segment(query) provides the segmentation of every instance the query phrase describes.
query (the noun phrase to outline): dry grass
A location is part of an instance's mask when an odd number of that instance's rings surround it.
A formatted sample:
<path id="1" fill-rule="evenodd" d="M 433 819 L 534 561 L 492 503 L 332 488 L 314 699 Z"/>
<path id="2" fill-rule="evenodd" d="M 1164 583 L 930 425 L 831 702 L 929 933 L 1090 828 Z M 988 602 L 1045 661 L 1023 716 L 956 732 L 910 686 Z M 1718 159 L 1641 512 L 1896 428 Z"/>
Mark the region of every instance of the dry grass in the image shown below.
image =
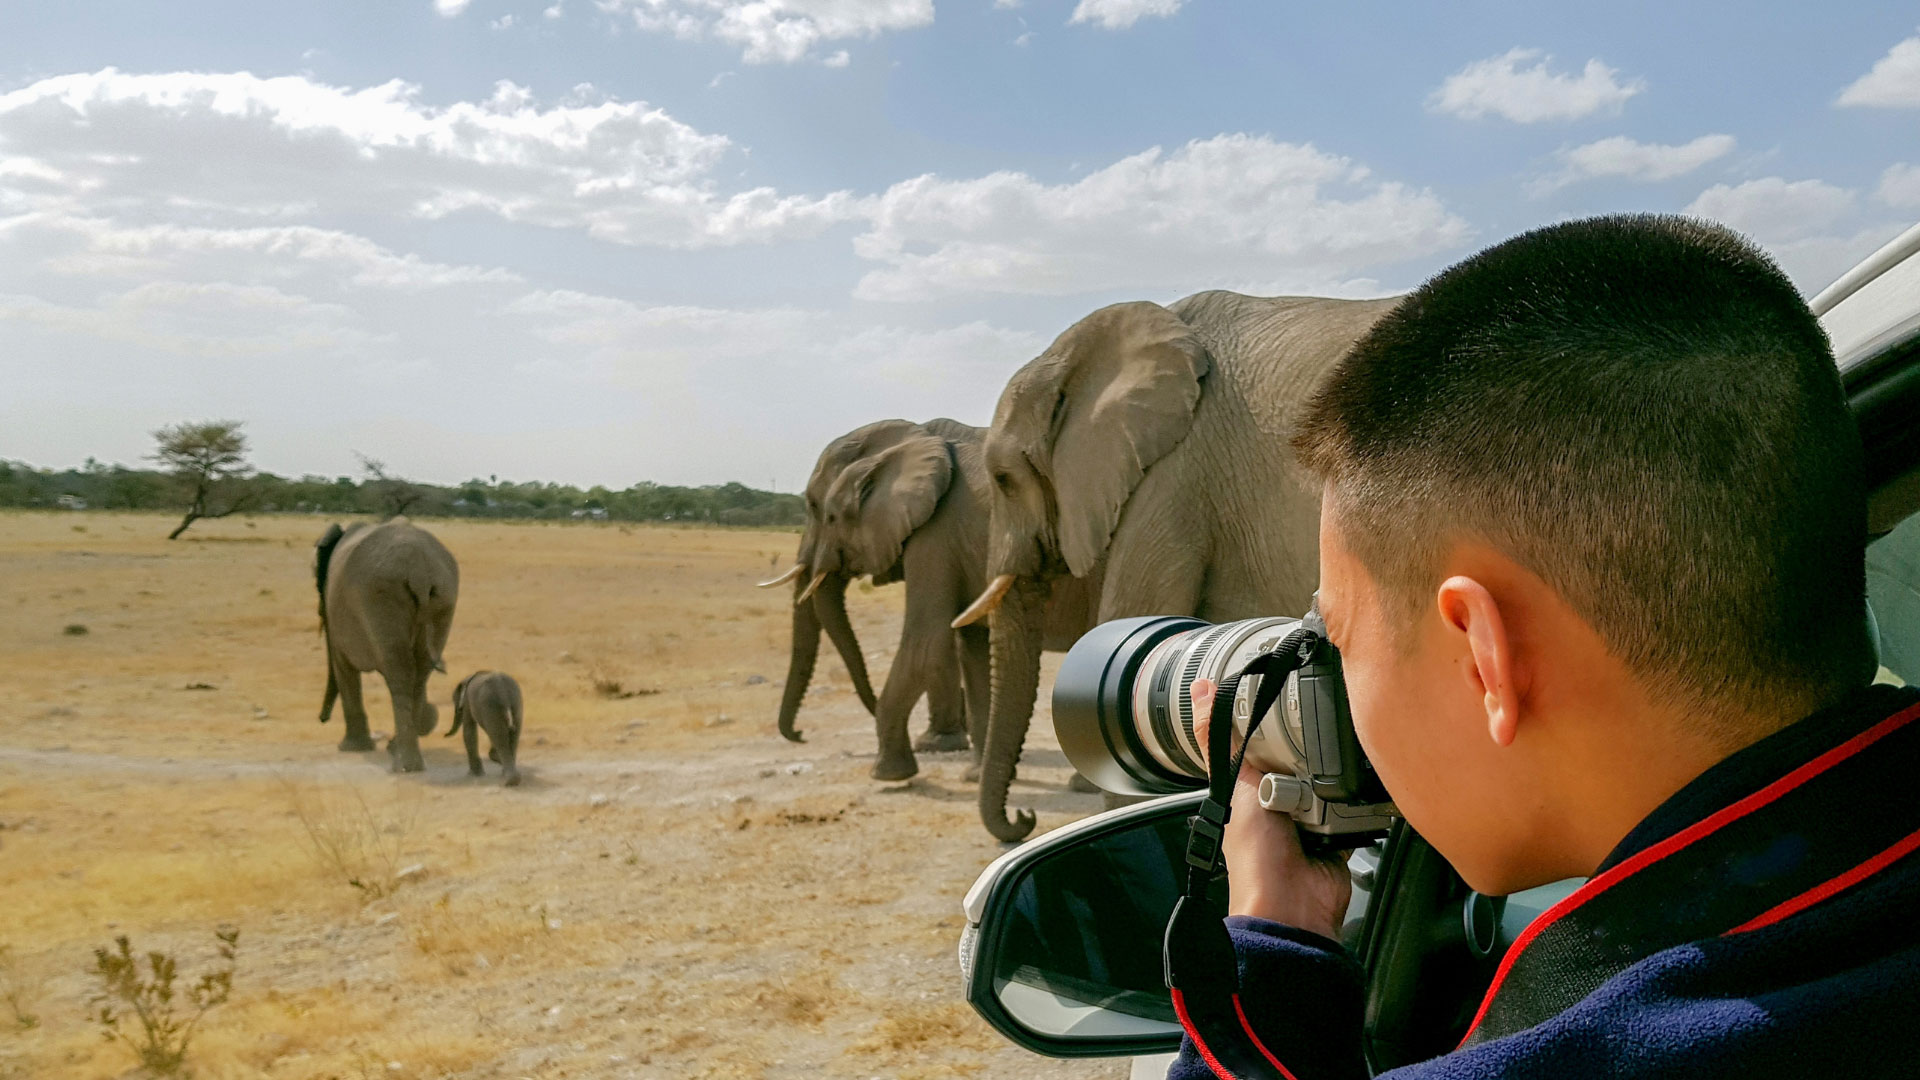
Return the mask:
<path id="1" fill-rule="evenodd" d="M 788 745 L 772 731 L 787 653 L 788 609 L 751 585 L 792 555 L 791 533 L 428 521 L 461 562 L 462 591 L 442 677 L 428 688 L 445 715 L 453 682 L 479 667 L 512 672 L 527 694 L 522 788 L 468 779 L 459 739 L 423 739 L 427 773 L 394 777 L 383 754 L 338 754 L 339 723 L 316 724 L 324 678 L 309 559 L 325 520 L 281 517 L 206 522 L 172 545 L 161 515 L 0 515 L 0 660 L 9 684 L 0 712 L 0 884 L 9 917 L 0 930 L 0 1080 L 114 1077 L 126 1062 L 86 1024 L 84 973 L 94 945 L 126 932 L 141 944 L 197 956 L 217 923 L 244 931 L 232 1002 L 209 1016 L 190 1057 L 200 1078 L 837 1077 L 1118 1077 L 1122 1063 L 1042 1061 L 997 1039 L 960 1004 L 953 954 L 963 890 L 1000 849 L 979 827 L 960 756 L 927 757 L 913 785 L 872 784 L 873 726 L 827 647 L 802 715 L 809 742 Z M 1014 797 L 1038 805 L 1048 827 L 1098 808 L 1098 798 L 1064 793 L 1065 771 L 1038 721 Z M 901 589 L 850 592 L 850 612 L 878 681 L 898 635 Z M 369 676 L 365 693 L 374 731 L 392 728 L 384 687 Z M 39 1025 L 19 1028 L 7 1002 L 11 989 Z"/>

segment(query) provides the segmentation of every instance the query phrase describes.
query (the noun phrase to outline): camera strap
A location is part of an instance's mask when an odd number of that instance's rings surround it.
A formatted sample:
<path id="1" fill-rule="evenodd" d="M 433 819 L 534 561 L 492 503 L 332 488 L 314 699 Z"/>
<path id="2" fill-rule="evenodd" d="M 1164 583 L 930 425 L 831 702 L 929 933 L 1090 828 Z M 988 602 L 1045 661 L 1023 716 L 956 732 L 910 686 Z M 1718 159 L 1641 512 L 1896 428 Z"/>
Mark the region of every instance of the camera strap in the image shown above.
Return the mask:
<path id="1" fill-rule="evenodd" d="M 1164 977 L 1183 1028 L 1212 1071 L 1224 1080 L 1295 1079 L 1253 1033 L 1240 1002 L 1238 961 L 1221 912 L 1208 903 L 1206 892 L 1222 865 L 1221 843 L 1230 815 L 1235 785 L 1252 735 L 1284 691 L 1290 674 L 1305 665 L 1321 638 L 1304 626 L 1289 633 L 1271 649 L 1253 658 L 1241 671 L 1222 680 L 1213 699 L 1208 736 L 1209 793 L 1189 822 L 1186 886 L 1168 922 L 1163 945 Z M 1234 704 L 1242 681 L 1251 674 L 1261 677 L 1239 752 L 1232 750 Z"/>

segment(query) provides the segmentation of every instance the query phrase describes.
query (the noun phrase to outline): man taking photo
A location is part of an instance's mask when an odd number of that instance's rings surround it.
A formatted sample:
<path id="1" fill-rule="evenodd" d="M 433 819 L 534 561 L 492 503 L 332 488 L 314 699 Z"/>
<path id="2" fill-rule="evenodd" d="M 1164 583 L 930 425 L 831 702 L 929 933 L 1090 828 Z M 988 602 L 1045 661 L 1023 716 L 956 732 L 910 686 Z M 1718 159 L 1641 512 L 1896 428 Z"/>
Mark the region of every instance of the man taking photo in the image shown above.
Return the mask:
<path id="1" fill-rule="evenodd" d="M 1765 256 L 1727 230 L 1680 218 L 1631 216 L 1556 224 L 1492 247 L 1428 281 L 1362 339 L 1304 409 L 1292 445 L 1323 483 L 1319 609 L 1342 658 L 1356 733 L 1403 816 L 1478 892 L 1500 895 L 1575 876 L 1592 880 L 1540 918 L 1507 953 L 1467 1038 L 1457 1051 L 1386 1075 L 1404 1080 L 1455 1078 L 1920 1076 L 1920 691 L 1879 685 L 1865 602 L 1866 507 L 1860 445 L 1825 335 L 1790 283 Z M 1247 1038 L 1289 1080 L 1362 1078 L 1362 971 L 1336 940 L 1352 887 L 1344 864 L 1306 857 L 1290 817 L 1263 811 L 1245 773 L 1223 844 Z M 1228 1073 L 1191 1034 L 1169 1076 L 1187 1080 Z M 1207 715 L 1211 687 L 1195 684 L 1196 714 Z"/>

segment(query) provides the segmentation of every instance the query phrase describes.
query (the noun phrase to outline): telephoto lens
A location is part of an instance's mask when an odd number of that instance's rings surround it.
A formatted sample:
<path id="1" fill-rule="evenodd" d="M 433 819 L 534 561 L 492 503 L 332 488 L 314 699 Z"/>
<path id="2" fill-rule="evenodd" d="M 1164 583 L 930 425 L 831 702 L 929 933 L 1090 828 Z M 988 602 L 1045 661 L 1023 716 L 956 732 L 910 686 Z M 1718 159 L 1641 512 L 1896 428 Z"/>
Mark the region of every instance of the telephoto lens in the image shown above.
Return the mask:
<path id="1" fill-rule="evenodd" d="M 1300 669 L 1291 673 L 1264 723 L 1254 725 L 1252 711 L 1264 676 L 1248 674 L 1238 684 L 1231 711 L 1236 732 L 1246 743 L 1245 762 L 1262 773 L 1261 802 L 1267 809 L 1292 815 L 1306 830 L 1343 835 L 1382 832 L 1391 822 L 1393 808 L 1354 736 L 1337 654 L 1315 613 L 1302 618 L 1264 617 L 1213 625 L 1191 617 L 1155 616 L 1115 620 L 1097 626 L 1073 645 L 1060 667 L 1053 692 L 1053 717 L 1060 745 L 1074 767 L 1097 786 L 1118 795 L 1158 795 L 1206 786 L 1206 760 L 1196 732 L 1192 685 L 1202 677 L 1219 684 L 1302 628 L 1312 631 L 1309 654 Z"/>

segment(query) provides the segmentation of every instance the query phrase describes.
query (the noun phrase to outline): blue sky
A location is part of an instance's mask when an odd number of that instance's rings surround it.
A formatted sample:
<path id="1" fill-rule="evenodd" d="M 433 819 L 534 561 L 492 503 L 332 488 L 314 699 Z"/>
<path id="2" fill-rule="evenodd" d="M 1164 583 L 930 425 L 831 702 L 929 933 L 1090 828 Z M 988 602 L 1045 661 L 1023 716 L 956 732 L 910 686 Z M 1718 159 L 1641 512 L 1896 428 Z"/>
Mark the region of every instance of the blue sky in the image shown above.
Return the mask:
<path id="1" fill-rule="evenodd" d="M 1374 296 L 1406 289 L 1473 249 L 1546 221 L 1616 210 L 1682 211 L 1724 220 L 1769 248 L 1809 293 L 1920 217 L 1920 19 L 1909 6 L 1856 4 L 1841 14 L 1790 4 L 1418 5 L 1142 0 L 417 0 L 400 3 L 63 3 L 14 5 L 0 49 L 0 456 L 47 464 L 139 459 L 155 426 L 191 416 L 245 419 L 261 466 L 283 473 L 351 473 L 358 450 L 424 480 L 493 475 L 593 483 L 746 481 L 795 489 L 826 440 L 872 418 L 946 415 L 984 424 L 1005 378 L 1081 314 L 1116 299 L 1170 300 L 1204 288 Z"/>

